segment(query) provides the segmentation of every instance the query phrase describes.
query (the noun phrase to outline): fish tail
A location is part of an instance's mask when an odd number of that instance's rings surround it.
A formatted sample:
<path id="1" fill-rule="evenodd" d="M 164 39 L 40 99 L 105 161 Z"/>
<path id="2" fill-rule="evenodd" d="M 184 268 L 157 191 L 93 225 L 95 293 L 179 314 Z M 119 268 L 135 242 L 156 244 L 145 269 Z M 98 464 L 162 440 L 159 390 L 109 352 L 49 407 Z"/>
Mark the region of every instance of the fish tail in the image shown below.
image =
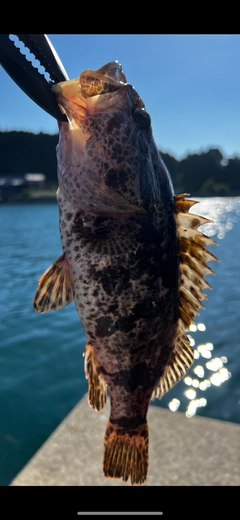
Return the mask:
<path id="1" fill-rule="evenodd" d="M 106 478 L 122 478 L 125 483 L 130 476 L 132 485 L 144 483 L 147 477 L 148 465 L 148 426 L 147 421 L 133 430 L 126 430 L 118 428 L 109 421 L 106 430 L 104 444 L 104 450 L 103 471 Z"/>

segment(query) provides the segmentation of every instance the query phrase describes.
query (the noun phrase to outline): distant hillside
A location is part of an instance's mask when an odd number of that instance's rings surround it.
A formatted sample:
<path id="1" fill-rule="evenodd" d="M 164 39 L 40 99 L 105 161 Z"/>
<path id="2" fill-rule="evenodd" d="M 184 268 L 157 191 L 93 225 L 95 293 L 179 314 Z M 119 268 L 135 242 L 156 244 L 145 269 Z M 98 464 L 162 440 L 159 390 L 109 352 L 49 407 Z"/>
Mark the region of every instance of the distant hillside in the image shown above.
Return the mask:
<path id="1" fill-rule="evenodd" d="M 13 175 L 23 175 L 26 173 L 43 173 L 46 175 L 47 183 L 57 185 L 57 171 L 56 148 L 58 141 L 58 134 L 53 135 L 41 133 L 37 134 L 20 131 L 11 131 L 9 132 L 0 132 L 0 176 Z"/>
<path id="2" fill-rule="evenodd" d="M 169 154 L 160 151 L 163 159 L 171 175 L 174 187 L 176 193 L 188 192 L 193 196 L 240 195 L 240 157 L 235 157 L 226 161 L 221 153 L 218 149 L 210 149 L 199 154 L 191 154 L 179 161 Z M 0 176 L 15 175 L 23 175 L 29 172 L 45 173 L 48 186 L 52 186 L 57 185 L 57 175 L 56 146 L 58 142 L 58 135 L 53 135 L 41 133 L 36 134 L 20 131 L 12 131 L 8 132 L 0 132 Z"/>

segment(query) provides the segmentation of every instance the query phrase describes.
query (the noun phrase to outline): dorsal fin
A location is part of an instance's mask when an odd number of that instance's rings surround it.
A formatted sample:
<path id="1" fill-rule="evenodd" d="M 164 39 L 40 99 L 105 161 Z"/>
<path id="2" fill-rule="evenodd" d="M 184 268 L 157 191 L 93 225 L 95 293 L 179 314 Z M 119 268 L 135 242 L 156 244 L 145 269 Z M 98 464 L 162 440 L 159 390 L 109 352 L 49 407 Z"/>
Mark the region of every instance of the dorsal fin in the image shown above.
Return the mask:
<path id="1" fill-rule="evenodd" d="M 178 327 L 172 352 L 163 374 L 153 392 L 152 399 L 156 397 L 160 398 L 176 383 L 183 377 L 191 365 L 194 359 L 193 350 L 190 345 L 189 340 L 186 334 L 200 308 L 203 308 L 201 301 L 207 298 L 202 290 L 207 288 L 211 290 L 211 286 L 203 279 L 206 274 L 215 274 L 206 264 L 206 262 L 219 260 L 205 248 L 208 246 L 217 245 L 212 239 L 197 230 L 199 226 L 213 221 L 188 212 L 190 208 L 199 201 L 190 200 L 185 198 L 189 194 L 175 195 L 175 214 L 179 244 L 180 270 L 179 305 L 179 310 Z"/>
<path id="2" fill-rule="evenodd" d="M 207 296 L 201 291 L 206 288 L 211 289 L 211 286 L 204 280 L 204 276 L 208 274 L 214 274 L 211 268 L 206 265 L 206 262 L 219 260 L 205 248 L 210 245 L 218 245 L 212 239 L 197 230 L 199 226 L 207 223 L 211 223 L 212 221 L 189 212 L 189 209 L 199 201 L 184 199 L 188 194 L 183 194 L 175 196 L 175 211 L 178 237 L 179 241 L 180 269 L 179 309 L 180 313 L 178 328 L 178 334 L 184 334 L 189 328 L 195 317 L 198 313 L 199 308 L 203 308 L 201 301 Z"/>

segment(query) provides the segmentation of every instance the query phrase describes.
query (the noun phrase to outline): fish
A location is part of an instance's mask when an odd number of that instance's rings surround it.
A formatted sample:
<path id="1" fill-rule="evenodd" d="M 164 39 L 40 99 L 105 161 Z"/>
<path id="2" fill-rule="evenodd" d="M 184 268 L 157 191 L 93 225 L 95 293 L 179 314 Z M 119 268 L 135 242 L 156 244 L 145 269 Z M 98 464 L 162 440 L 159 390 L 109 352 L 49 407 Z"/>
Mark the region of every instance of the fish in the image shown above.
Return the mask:
<path id="1" fill-rule="evenodd" d="M 37 313 L 60 310 L 74 300 L 86 337 L 84 356 L 84 367 L 88 385 L 88 402 L 93 409 L 99 412 L 105 405 L 108 391 L 111 407 L 104 440 L 103 473 L 106 478 L 121 478 L 125 483 L 129 478 L 132 485 L 143 485 L 148 475 L 148 431 L 147 414 L 150 401 L 161 397 L 186 374 L 194 359 L 194 353 L 187 333 L 206 296 L 204 289 L 212 289 L 204 277 L 214 273 L 207 263 L 218 259 L 206 249 L 216 243 L 198 228 L 211 221 L 188 211 L 198 202 L 189 198 L 189 194 L 175 195 L 171 178 L 154 140 L 150 115 L 135 88 L 128 82 L 120 64 L 111 62 L 96 70 L 84 70 L 77 79 L 58 83 L 52 88 L 60 109 L 67 117 L 67 121 L 59 121 L 59 142 L 57 147 L 59 223 L 63 253 L 40 277 L 34 299 L 34 307 Z"/>

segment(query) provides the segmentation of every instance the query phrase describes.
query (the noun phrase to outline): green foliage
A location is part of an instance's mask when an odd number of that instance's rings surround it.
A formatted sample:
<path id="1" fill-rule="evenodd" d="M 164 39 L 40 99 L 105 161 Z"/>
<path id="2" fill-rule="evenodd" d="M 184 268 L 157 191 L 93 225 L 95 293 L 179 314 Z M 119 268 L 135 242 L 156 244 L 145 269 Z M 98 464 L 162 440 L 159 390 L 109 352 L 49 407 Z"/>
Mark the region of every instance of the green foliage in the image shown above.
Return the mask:
<path id="1" fill-rule="evenodd" d="M 199 195 L 204 196 L 214 196 L 219 195 L 224 196 L 229 195 L 230 189 L 229 190 L 229 185 L 226 183 L 217 183 L 212 179 L 214 178 L 210 177 L 203 183 L 199 190 Z"/>
<path id="2" fill-rule="evenodd" d="M 210 149 L 200 154 L 190 154 L 179 162 L 168 154 L 160 153 L 171 175 L 176 194 L 185 192 L 189 193 L 193 196 L 223 196 L 230 195 L 235 196 L 240 194 L 240 157 L 235 157 L 225 162 L 221 152 L 217 149 Z"/>
<path id="3" fill-rule="evenodd" d="M 176 194 L 185 192 L 189 193 L 193 196 L 240 195 L 240 157 L 235 157 L 224 162 L 223 154 L 217 149 L 210 149 L 198 154 L 190 154 L 185 158 L 179 161 L 167 153 L 160 153 L 171 175 Z M 57 185 L 57 173 L 56 146 L 58 142 L 58 134 L 53 135 L 41 133 L 37 134 L 20 131 L 12 131 L 8 132 L 0 132 L 0 176 L 15 175 L 23 175 L 26 173 L 45 173 L 48 187 Z"/>

